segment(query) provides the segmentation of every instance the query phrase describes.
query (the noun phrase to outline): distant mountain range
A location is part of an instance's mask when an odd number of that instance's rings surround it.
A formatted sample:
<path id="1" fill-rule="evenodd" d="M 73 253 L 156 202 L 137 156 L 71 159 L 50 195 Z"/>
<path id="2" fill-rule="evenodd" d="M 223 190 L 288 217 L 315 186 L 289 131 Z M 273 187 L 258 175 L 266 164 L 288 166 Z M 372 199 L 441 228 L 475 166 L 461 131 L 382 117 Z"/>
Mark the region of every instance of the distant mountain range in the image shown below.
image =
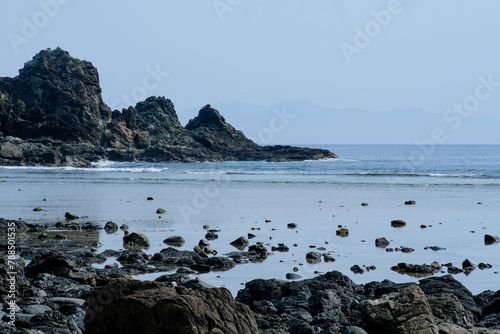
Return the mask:
<path id="1" fill-rule="evenodd" d="M 500 137 L 498 133 L 500 126 L 500 118 L 473 115 L 466 119 L 462 119 L 461 125 L 455 128 L 458 122 L 445 121 L 442 114 L 413 109 L 382 111 L 368 111 L 357 109 L 337 109 L 318 105 L 306 99 L 297 99 L 269 106 L 247 103 L 216 103 L 211 105 L 223 113 L 227 121 L 236 128 L 242 131 L 250 138 L 260 144 L 415 144 L 432 138 L 432 131 L 438 128 L 442 129 L 446 139 L 440 144 L 500 144 Z M 197 108 L 183 110 L 178 112 L 181 123 L 186 124 L 190 115 L 196 114 Z M 286 122 L 282 122 L 279 115 L 287 114 Z"/>

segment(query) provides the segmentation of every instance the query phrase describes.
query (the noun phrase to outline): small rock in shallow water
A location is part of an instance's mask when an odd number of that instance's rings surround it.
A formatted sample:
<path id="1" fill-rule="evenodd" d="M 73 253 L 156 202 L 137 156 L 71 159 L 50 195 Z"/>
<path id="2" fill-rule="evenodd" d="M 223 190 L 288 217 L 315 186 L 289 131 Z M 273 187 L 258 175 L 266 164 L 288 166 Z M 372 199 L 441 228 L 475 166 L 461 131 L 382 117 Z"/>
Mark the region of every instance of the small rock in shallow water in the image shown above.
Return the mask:
<path id="1" fill-rule="evenodd" d="M 181 236 L 172 236 L 163 240 L 163 243 L 168 244 L 166 245 L 177 247 L 181 247 L 184 245 L 185 241 L 183 237 Z"/>
<path id="2" fill-rule="evenodd" d="M 161 208 L 159 208 L 156 210 L 156 214 L 165 214 L 166 212 L 167 211 Z"/>
<path id="3" fill-rule="evenodd" d="M 293 229 L 297 228 L 297 224 L 295 223 L 289 223 L 288 225 L 287 223 L 287 228 L 292 229 Z"/>
<path id="4" fill-rule="evenodd" d="M 42 211 L 44 210 L 40 207 L 37 207 L 32 210 L 36 212 Z"/>
<path id="5" fill-rule="evenodd" d="M 481 263 L 478 264 L 478 268 L 481 270 L 488 269 L 492 268 L 492 265 L 490 264 L 486 264 L 481 262 Z"/>
<path id="6" fill-rule="evenodd" d="M 272 221 L 267 219 L 266 218 L 265 223 L 270 223 Z"/>
<path id="7" fill-rule="evenodd" d="M 136 246 L 140 247 L 149 248 L 150 244 L 149 240 L 144 234 L 133 232 L 128 235 L 124 236 L 123 239 L 124 246 Z"/>
<path id="8" fill-rule="evenodd" d="M 44 239 L 48 238 L 48 237 L 47 233 L 40 233 L 37 237 L 37 239 Z"/>
<path id="9" fill-rule="evenodd" d="M 377 238 L 375 241 L 375 246 L 380 248 L 384 248 L 388 246 L 390 244 L 388 240 L 384 237 L 380 237 L 382 238 Z"/>
<path id="10" fill-rule="evenodd" d="M 205 239 L 201 239 L 198 244 L 201 247 L 205 247 L 210 246 L 210 243 Z"/>
<path id="11" fill-rule="evenodd" d="M 342 228 L 338 230 L 337 229 L 336 234 L 337 236 L 346 237 L 350 236 L 349 235 L 349 230 L 346 228 Z"/>
<path id="12" fill-rule="evenodd" d="M 497 236 L 487 235 L 487 233 L 484 237 L 484 241 L 485 245 L 490 245 L 495 244 L 500 242 L 500 238 Z"/>
<path id="13" fill-rule="evenodd" d="M 127 224 L 122 224 L 120 227 L 120 229 L 124 231 L 128 231 L 129 227 Z"/>
<path id="14" fill-rule="evenodd" d="M 350 270 L 355 274 L 364 274 L 364 270 L 358 265 L 355 265 L 350 268 Z"/>
<path id="15" fill-rule="evenodd" d="M 74 220 L 79 219 L 79 216 L 74 215 L 68 212 L 65 213 L 65 218 L 68 220 Z"/>
<path id="16" fill-rule="evenodd" d="M 247 234 L 248 239 L 252 239 L 256 237 L 254 234 L 250 233 Z"/>
<path id="17" fill-rule="evenodd" d="M 242 249 L 249 245 L 249 241 L 244 237 L 242 236 L 238 238 L 230 243 L 233 246 L 241 250 Z"/>
<path id="18" fill-rule="evenodd" d="M 118 225 L 115 223 L 111 221 L 109 221 L 105 224 L 104 229 L 107 231 L 116 231 L 118 229 Z"/>
<path id="19" fill-rule="evenodd" d="M 60 239 L 58 240 L 67 239 L 67 236 L 63 234 L 56 234 L 55 237 L 55 239 Z"/>
<path id="20" fill-rule="evenodd" d="M 302 278 L 303 277 L 297 274 L 291 273 L 287 273 L 286 275 L 286 279 L 290 280 L 294 280 Z"/>
<path id="21" fill-rule="evenodd" d="M 400 228 L 406 226 L 406 222 L 402 220 L 395 220 L 391 221 L 391 226 L 393 227 Z"/>
<path id="22" fill-rule="evenodd" d="M 212 232 L 207 232 L 205 236 L 206 239 L 209 240 L 213 240 L 218 239 L 218 235 L 216 233 Z"/>
<path id="23" fill-rule="evenodd" d="M 317 252 L 310 252 L 306 254 L 306 261 L 309 263 L 313 264 L 321 262 L 321 254 Z"/>
<path id="24" fill-rule="evenodd" d="M 416 205 L 416 201 L 412 200 L 408 200 L 410 201 L 405 201 L 404 204 L 407 205 Z"/>
<path id="25" fill-rule="evenodd" d="M 327 254 L 324 254 L 323 257 L 324 262 L 335 262 L 335 257 L 334 259 L 331 255 Z"/>
<path id="26" fill-rule="evenodd" d="M 147 197 L 147 201 L 151 201 L 155 199 L 152 197 Z"/>
<path id="27" fill-rule="evenodd" d="M 360 204 L 362 205 L 360 206 L 368 206 L 368 203 L 364 202 Z"/>
<path id="28" fill-rule="evenodd" d="M 476 269 L 476 265 L 471 262 L 471 261 L 467 259 L 463 261 L 462 265 L 462 269 L 466 271 L 471 271 Z"/>

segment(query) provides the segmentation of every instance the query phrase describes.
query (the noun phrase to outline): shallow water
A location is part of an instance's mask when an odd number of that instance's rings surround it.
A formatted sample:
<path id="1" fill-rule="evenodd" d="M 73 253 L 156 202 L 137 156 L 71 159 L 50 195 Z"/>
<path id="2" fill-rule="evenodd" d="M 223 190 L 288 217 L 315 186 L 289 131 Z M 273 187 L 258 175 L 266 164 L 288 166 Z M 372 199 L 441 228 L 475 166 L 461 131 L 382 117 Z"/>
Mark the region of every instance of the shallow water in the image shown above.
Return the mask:
<path id="1" fill-rule="evenodd" d="M 91 169 L 34 167 L 26 168 L 0 168 L 0 218 L 22 218 L 31 222 L 54 222 L 63 220 L 67 211 L 103 225 L 109 220 L 130 225 L 130 231 L 145 233 L 153 245 L 145 252 L 153 254 L 166 247 L 162 241 L 170 235 L 181 235 L 187 241 L 181 249 L 191 250 L 205 234 L 203 224 L 219 230 L 219 239 L 210 242 L 220 255 L 237 250 L 228 244 L 238 237 L 252 233 L 258 236 L 250 242 L 262 241 L 270 248 L 284 242 L 291 250 L 286 253 L 276 252 L 261 263 L 242 264 L 231 270 L 199 275 L 200 279 L 217 286 L 226 286 L 235 294 L 243 283 L 255 278 L 283 278 L 295 267 L 299 268 L 298 274 L 305 278 L 314 277 L 317 272 L 339 270 L 358 283 L 387 279 L 399 282 L 414 281 L 418 279 L 394 273 L 389 268 L 399 262 L 417 263 L 450 262 L 459 267 L 466 257 L 476 264 L 483 262 L 492 264 L 493 268 L 454 276 L 475 293 L 488 289 L 500 289 L 500 249 L 500 244 L 484 246 L 484 234 L 500 235 L 500 146 L 442 146 L 424 151 L 414 146 L 398 146 L 342 145 L 329 148 L 342 158 L 337 160 L 286 163 L 240 162 L 178 164 L 100 163 Z M 332 263 L 306 264 L 305 257 L 311 246 L 327 248 L 320 253 L 330 252 L 337 260 Z M 101 230 L 98 239 L 104 245 L 100 250 L 122 248 L 122 231 L 110 235 Z M 376 237 L 385 237 L 392 242 L 389 247 L 407 246 L 415 249 L 413 253 L 388 252 L 373 245 Z M 375 270 L 356 275 L 348 269 L 354 264 L 376 266 Z M 335 235 L 339 225 L 349 228 L 349 237 L 343 238 Z M 399 229 L 389 226 L 393 219 L 406 220 L 407 226 Z M 439 251 L 424 250 L 427 245 L 447 248 Z M 291 221 L 299 225 L 295 231 L 286 227 Z M 416 206 L 403 205 L 405 200 L 416 200 Z M 139 276 L 143 279 L 154 279 L 162 274 Z M 160 206 L 168 212 L 159 216 L 155 212 Z M 32 208 L 41 206 L 44 211 L 33 213 Z M 154 197 L 153 202 L 145 199 L 150 196 Z M 370 206 L 360 206 L 364 201 Z"/>

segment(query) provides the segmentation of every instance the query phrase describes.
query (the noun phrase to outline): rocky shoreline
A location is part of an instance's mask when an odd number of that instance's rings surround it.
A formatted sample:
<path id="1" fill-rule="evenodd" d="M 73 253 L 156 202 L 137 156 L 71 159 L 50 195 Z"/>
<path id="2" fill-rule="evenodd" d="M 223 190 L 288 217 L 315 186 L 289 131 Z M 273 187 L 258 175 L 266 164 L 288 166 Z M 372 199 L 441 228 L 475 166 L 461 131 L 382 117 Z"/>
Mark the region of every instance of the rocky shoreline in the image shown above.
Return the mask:
<path id="1" fill-rule="evenodd" d="M 67 220 L 50 225 L 31 224 L 20 220 L 0 220 L 1 239 L 0 244 L 0 294 L 3 304 L 0 319 L 0 331 L 8 333 L 267 333 L 451 333 L 500 333 L 500 291 L 485 291 L 475 296 L 451 275 L 427 277 L 416 283 L 395 283 L 387 281 L 356 284 L 340 272 L 332 271 L 311 279 L 299 280 L 291 276 L 289 280 L 258 279 L 247 282 L 234 300 L 227 289 L 213 287 L 198 279 L 196 275 L 209 271 L 227 270 L 250 261 L 262 261 L 273 254 L 262 244 L 253 245 L 244 237 L 235 239 L 232 245 L 243 250 L 221 256 L 211 248 L 208 239 L 216 237 L 217 233 L 207 228 L 205 238 L 191 251 L 175 249 L 184 242 L 180 236 L 163 241 L 169 246 L 154 255 L 147 254 L 148 238 L 140 233 L 128 232 L 128 227 L 109 222 L 102 226 L 89 222 L 80 222 L 74 214 L 66 213 Z M 120 228 L 124 231 L 123 250 L 101 250 L 96 233 L 101 229 L 114 233 Z M 175 274 L 163 274 L 154 282 L 133 280 L 131 275 L 166 272 L 176 270 Z M 9 253 L 8 227 L 15 229 L 17 258 Z M 400 271 L 409 268 L 424 275 L 428 267 L 398 264 Z M 80 242 L 65 242 L 70 233 L 81 234 Z M 111 258 L 117 259 L 115 263 L 99 266 Z M 285 250 L 286 245 L 279 245 L 274 251 Z M 15 327 L 11 327 L 12 315 L 15 320 Z M 472 264 L 464 262 L 464 270 Z M 35 243 L 35 240 L 56 241 Z"/>
<path id="2" fill-rule="evenodd" d="M 279 161 L 298 161 L 337 158 L 335 154 L 327 150 L 284 146 L 259 146 L 226 122 L 217 110 L 207 105 L 200 110 L 198 115 L 184 127 L 180 124 L 172 101 L 163 97 L 152 97 L 122 110 L 111 110 L 102 100 L 98 71 L 90 62 L 71 57 L 67 51 L 58 48 L 54 50 L 44 50 L 35 55 L 14 78 L 0 77 L 0 165 L 37 165 L 90 167 L 92 163 L 102 160 L 153 162 L 195 162 L 240 160 Z"/>

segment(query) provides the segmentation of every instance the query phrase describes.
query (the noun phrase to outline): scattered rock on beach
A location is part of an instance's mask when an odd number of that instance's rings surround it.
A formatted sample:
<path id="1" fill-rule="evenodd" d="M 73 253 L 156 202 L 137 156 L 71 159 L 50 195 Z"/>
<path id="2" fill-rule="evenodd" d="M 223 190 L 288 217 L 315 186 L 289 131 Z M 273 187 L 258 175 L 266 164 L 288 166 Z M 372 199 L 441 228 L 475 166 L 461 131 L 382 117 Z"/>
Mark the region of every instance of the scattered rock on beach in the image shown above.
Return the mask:
<path id="1" fill-rule="evenodd" d="M 181 247 L 184 245 L 185 241 L 185 239 L 181 236 L 172 236 L 163 240 L 163 244 L 164 243 L 170 246 Z"/>
<path id="2" fill-rule="evenodd" d="M 286 275 L 286 279 L 291 280 L 296 280 L 301 278 L 303 277 L 299 275 L 294 273 L 287 273 Z"/>
<path id="3" fill-rule="evenodd" d="M 364 274 L 364 269 L 363 269 L 358 265 L 354 265 L 349 269 L 355 274 Z"/>
<path id="4" fill-rule="evenodd" d="M 494 236 L 486 234 L 484 237 L 484 241 L 485 245 L 490 245 L 495 244 L 500 242 L 500 237 L 496 236 Z"/>
<path id="5" fill-rule="evenodd" d="M 205 236 L 205 239 L 210 240 L 214 240 L 218 239 L 218 235 L 216 233 L 212 232 L 207 232 Z"/>
<path id="6" fill-rule="evenodd" d="M 117 231 L 118 229 L 118 225 L 115 223 L 111 221 L 109 221 L 105 224 L 104 229 L 109 233 L 113 233 Z"/>
<path id="7" fill-rule="evenodd" d="M 242 236 L 238 238 L 230 243 L 233 246 L 241 250 L 248 246 L 249 244 L 249 240 Z"/>
<path id="8" fill-rule="evenodd" d="M 349 235 L 349 230 L 346 228 L 341 228 L 338 230 L 336 230 L 336 235 L 342 237 L 348 237 Z"/>
<path id="9" fill-rule="evenodd" d="M 68 212 L 65 213 L 65 218 L 68 220 L 76 220 L 80 218 L 80 217 L 75 215 Z"/>
<path id="10" fill-rule="evenodd" d="M 159 208 L 156 210 L 156 214 L 165 214 L 166 212 L 167 211 L 161 208 Z"/>
<path id="11" fill-rule="evenodd" d="M 321 254 L 318 252 L 310 252 L 306 254 L 306 261 L 309 263 L 313 264 L 321 262 Z"/>
<path id="12" fill-rule="evenodd" d="M 277 247 L 273 246 L 272 245 L 271 249 L 273 252 L 275 251 L 282 252 L 287 252 L 289 251 L 289 247 L 282 243 L 279 243 Z"/>
<path id="13" fill-rule="evenodd" d="M 144 234 L 133 232 L 128 235 L 124 236 L 123 239 L 124 246 L 134 246 L 147 248 L 151 246 L 149 240 Z"/>
<path id="14" fill-rule="evenodd" d="M 471 262 L 471 261 L 467 259 L 463 261 L 462 265 L 462 269 L 465 271 L 472 271 L 476 269 L 476 265 Z"/>
<path id="15" fill-rule="evenodd" d="M 490 264 L 486 264 L 482 262 L 478 264 L 478 268 L 481 270 L 488 269 L 492 268 L 492 265 Z"/>
<path id="16" fill-rule="evenodd" d="M 267 258 L 267 248 L 263 245 L 264 244 L 259 242 L 259 243 L 250 246 L 248 250 L 248 251 L 256 254 L 257 256 L 257 258 L 252 258 L 250 255 L 250 260 L 254 262 L 257 260 L 257 263 L 259 259 L 263 259 Z"/>
<path id="17" fill-rule="evenodd" d="M 391 267 L 391 271 L 392 270 L 401 274 L 406 274 L 413 277 L 424 277 L 431 276 L 438 272 L 441 269 L 440 264 L 438 267 L 436 264 L 432 265 L 422 264 L 423 265 L 415 264 L 403 263 L 399 263 L 395 266 Z"/>
<path id="18" fill-rule="evenodd" d="M 323 254 L 323 258 L 324 262 L 335 262 L 335 258 L 329 254 Z"/>
<path id="19" fill-rule="evenodd" d="M 375 241 L 375 246 L 379 248 L 383 248 L 387 247 L 390 243 L 385 237 L 380 237 L 382 238 L 377 238 Z"/>
<path id="20" fill-rule="evenodd" d="M 198 246 L 202 247 L 206 247 L 210 246 L 210 243 L 205 239 L 200 239 L 199 243 L 198 241 Z"/>
<path id="21" fill-rule="evenodd" d="M 400 228 L 406 226 L 406 222 L 402 220 L 392 220 L 391 222 L 391 226 L 393 227 Z"/>

